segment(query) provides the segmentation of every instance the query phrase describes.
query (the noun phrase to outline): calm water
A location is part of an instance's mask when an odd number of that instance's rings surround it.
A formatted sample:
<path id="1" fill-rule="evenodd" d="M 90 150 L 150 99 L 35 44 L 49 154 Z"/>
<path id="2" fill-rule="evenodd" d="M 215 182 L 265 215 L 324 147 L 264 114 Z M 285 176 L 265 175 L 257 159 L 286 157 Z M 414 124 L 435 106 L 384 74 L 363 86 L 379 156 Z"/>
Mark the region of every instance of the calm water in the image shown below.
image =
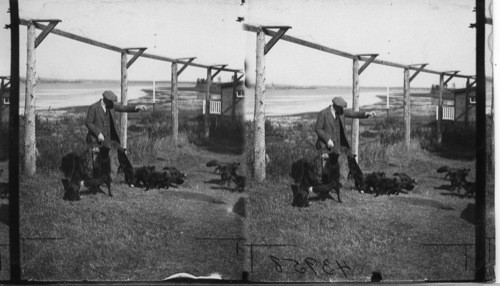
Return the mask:
<path id="1" fill-rule="evenodd" d="M 106 90 L 112 90 L 120 99 L 120 83 L 85 82 L 83 83 L 38 83 L 36 87 L 36 92 L 37 96 L 36 103 L 36 109 L 39 110 L 53 109 L 76 106 L 87 106 L 93 104 L 102 98 L 102 93 Z M 128 90 L 128 99 L 136 99 L 144 96 L 147 94 L 141 89 L 152 89 L 152 85 L 139 84 L 129 83 Z M 24 113 L 25 91 L 25 84 L 21 82 L 20 89 L 20 113 Z"/>
<path id="2" fill-rule="evenodd" d="M 330 105 L 333 97 L 342 97 L 348 103 L 348 108 L 352 108 L 352 88 L 344 88 L 303 89 L 277 90 L 270 89 L 266 90 L 265 109 L 266 116 L 288 115 L 300 113 L 313 112 L 317 112 Z M 361 89 L 359 101 L 360 106 L 372 105 L 382 100 L 377 95 L 386 96 L 388 89 L 380 88 L 375 88 L 371 89 Z M 247 89 L 245 108 L 245 119 L 253 119 L 254 107 L 254 89 Z M 398 89 L 394 88 L 389 90 L 389 94 L 396 93 L 401 93 L 403 89 Z M 412 92 L 429 92 L 429 89 L 412 89 Z"/>

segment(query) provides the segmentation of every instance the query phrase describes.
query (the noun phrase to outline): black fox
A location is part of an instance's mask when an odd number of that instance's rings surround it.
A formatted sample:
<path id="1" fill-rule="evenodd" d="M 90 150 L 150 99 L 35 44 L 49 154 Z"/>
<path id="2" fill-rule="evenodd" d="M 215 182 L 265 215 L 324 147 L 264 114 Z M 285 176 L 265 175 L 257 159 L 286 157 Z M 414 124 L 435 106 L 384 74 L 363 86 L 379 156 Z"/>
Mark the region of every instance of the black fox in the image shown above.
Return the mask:
<path id="1" fill-rule="evenodd" d="M 119 166 L 117 171 L 118 173 L 123 172 L 125 181 L 130 187 L 134 187 L 135 181 L 135 174 L 134 169 L 126 153 L 126 149 L 124 148 L 119 147 L 117 151 L 118 154 L 118 158 Z"/>
<path id="2" fill-rule="evenodd" d="M 369 193 L 372 188 L 375 193 L 379 193 L 379 184 L 382 178 L 385 178 L 385 173 L 383 172 L 372 172 L 374 173 L 369 173 L 364 175 L 363 178 L 364 188 L 363 190 L 368 193 Z"/>
<path id="3" fill-rule="evenodd" d="M 460 191 L 461 188 L 466 180 L 466 178 L 468 175 L 470 171 L 470 169 L 465 168 L 459 169 L 455 168 L 451 168 L 447 166 L 443 166 L 437 169 L 437 173 L 446 173 L 445 177 L 443 178 L 448 179 L 451 181 L 451 191 Z"/>
<path id="4" fill-rule="evenodd" d="M 358 191 L 361 192 L 363 191 L 365 187 L 364 180 L 363 172 L 361 170 L 356 160 L 356 155 L 354 154 L 348 154 L 347 158 L 348 162 L 349 171 L 348 175 L 348 179 L 354 179 L 355 186 Z"/>
<path id="5" fill-rule="evenodd" d="M 412 190 L 414 189 L 416 184 L 417 184 L 417 180 L 412 179 L 410 176 L 404 173 L 394 173 L 393 175 L 400 178 L 401 184 L 401 188 L 407 190 Z"/>

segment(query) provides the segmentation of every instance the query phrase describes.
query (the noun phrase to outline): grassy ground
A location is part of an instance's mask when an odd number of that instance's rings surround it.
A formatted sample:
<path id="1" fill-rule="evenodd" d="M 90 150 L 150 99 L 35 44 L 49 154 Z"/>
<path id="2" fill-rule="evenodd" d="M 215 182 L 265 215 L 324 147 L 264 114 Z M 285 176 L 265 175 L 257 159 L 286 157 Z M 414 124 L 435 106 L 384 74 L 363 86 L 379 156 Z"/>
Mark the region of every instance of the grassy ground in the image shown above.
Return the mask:
<path id="1" fill-rule="evenodd" d="M 143 191 L 137 188 L 130 188 L 124 183 L 123 176 L 114 174 L 114 198 L 102 194 L 84 194 L 82 201 L 71 203 L 62 200 L 63 191 L 59 173 L 40 174 L 21 182 L 21 223 L 23 279 L 48 280 L 159 280 L 179 272 L 187 272 L 196 275 L 207 275 L 213 272 L 221 273 L 224 279 L 241 279 L 243 254 L 236 255 L 234 241 L 205 240 L 211 237 L 242 238 L 244 217 L 240 209 L 232 209 L 243 194 L 218 186 L 219 177 L 204 165 L 208 160 L 238 161 L 241 156 L 209 152 L 185 142 L 180 148 L 159 149 L 155 156 L 145 156 L 140 160 L 134 160 L 133 165 L 175 166 L 187 174 L 187 181 L 177 189 Z"/>
<path id="2" fill-rule="evenodd" d="M 370 281 L 373 272 L 380 272 L 384 281 L 409 281 L 474 279 L 474 246 L 428 246 L 424 244 L 471 244 L 475 243 L 474 198 L 465 198 L 450 191 L 450 183 L 434 170 L 444 165 L 472 169 L 468 180 L 475 181 L 474 147 L 456 144 L 452 147 L 441 148 L 435 144 L 432 121 L 435 120 L 430 98 L 423 96 L 412 98 L 412 141 L 410 150 L 406 150 L 401 141 L 403 137 L 401 97 L 393 96 L 391 100 L 391 117 L 400 119 L 386 121 L 385 103 L 368 106 L 363 110 L 375 110 L 379 117 L 360 121 L 359 163 L 364 172 L 383 171 L 390 175 L 396 172 L 404 172 L 418 180 L 418 185 L 413 191 L 397 196 L 381 196 L 375 198 L 373 194 L 359 194 L 352 181 L 347 180 L 347 161 L 341 156 L 342 203 L 332 200 L 313 200 L 311 207 L 299 209 L 291 206 L 292 194 L 289 175 L 291 162 L 301 157 L 319 156 L 314 150 L 315 141 L 314 124 L 318 113 L 302 114 L 271 118 L 266 129 L 266 149 L 270 160 L 267 164 L 267 181 L 250 189 L 249 197 L 248 240 L 255 244 L 268 245 L 254 248 L 251 280 L 256 281 L 292 281 L 297 282 L 324 281 Z M 487 187 L 487 237 L 494 237 L 494 183 L 491 175 Z M 494 278 L 494 240 L 487 253 L 487 270 L 489 279 Z M 346 121 L 346 133 L 350 134 L 351 119 Z"/>
<path id="3" fill-rule="evenodd" d="M 402 170 L 418 180 L 418 187 L 407 194 L 375 197 L 371 194 L 361 194 L 354 190 L 353 182 L 342 179 L 343 187 L 341 193 L 343 204 L 333 200 L 315 201 L 309 208 L 299 209 L 291 206 L 292 194 L 289 180 L 270 180 L 264 184 L 251 189 L 249 209 L 249 240 L 257 244 L 290 244 L 296 247 L 278 247 L 256 248 L 253 255 L 254 259 L 252 280 L 260 281 L 367 281 L 373 271 L 381 272 L 384 280 L 434 280 L 473 279 L 474 248 L 469 246 L 467 257 L 464 253 L 464 247 L 457 246 L 449 247 L 425 246 L 423 244 L 452 243 L 474 243 L 473 199 L 460 197 L 449 191 L 449 183 L 434 171 L 439 167 L 445 165 L 470 168 L 474 175 L 474 162 L 445 160 L 415 147 L 404 160 L 386 165 L 382 164 L 375 169 L 365 171 L 381 170 L 389 174 Z M 492 183 L 488 189 L 488 237 L 494 237 L 493 190 Z M 347 264 L 351 270 L 345 269 L 345 276 L 336 263 L 336 259 L 342 265 Z M 325 268 L 329 275 L 322 269 L 325 258 L 329 260 L 329 267 Z M 493 263 L 488 263 L 491 278 Z M 293 259 L 299 262 L 287 261 L 282 259 Z"/>

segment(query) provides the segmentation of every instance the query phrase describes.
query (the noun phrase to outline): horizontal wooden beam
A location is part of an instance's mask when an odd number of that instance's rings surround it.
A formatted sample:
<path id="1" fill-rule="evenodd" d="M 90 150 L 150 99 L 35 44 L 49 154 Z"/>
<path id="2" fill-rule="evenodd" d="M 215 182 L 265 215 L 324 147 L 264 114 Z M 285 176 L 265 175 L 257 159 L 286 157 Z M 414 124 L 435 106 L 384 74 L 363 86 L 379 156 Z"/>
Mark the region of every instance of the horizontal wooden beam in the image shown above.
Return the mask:
<path id="1" fill-rule="evenodd" d="M 415 79 L 418 74 L 429 64 L 426 63 L 424 64 L 419 64 L 420 66 L 416 72 L 411 76 L 409 80 L 410 82 L 414 79 Z M 415 64 L 411 64 L 413 65 L 409 65 L 412 66 L 416 66 Z"/>
<path id="2" fill-rule="evenodd" d="M 183 65 L 183 66 L 179 71 L 178 69 L 177 76 L 179 76 L 188 66 L 188 65 L 192 63 L 196 57 L 191 57 L 193 58 L 189 58 L 188 62 Z"/>
<path id="3" fill-rule="evenodd" d="M 303 40 L 289 35 L 284 35 L 280 38 L 282 40 L 294 43 L 300 45 L 304 46 L 324 52 L 336 55 L 347 58 L 354 59 L 356 55 L 345 52 L 338 50 L 319 44 L 308 41 Z M 374 59 L 372 63 L 388 66 L 405 69 L 418 70 L 418 68 L 410 66 L 392 62 L 381 60 Z M 243 24 L 243 29 L 250 32 L 259 32 L 262 27 L 267 27 L 261 25 L 257 26 L 249 24 Z M 423 69 L 421 72 L 436 74 L 442 74 L 442 72 L 433 70 Z M 278 33 L 267 29 L 263 32 L 269 36 L 273 36 Z M 471 76 L 461 75 L 456 75 L 456 77 L 466 78 Z M 360 59 L 365 61 L 367 59 Z"/>
<path id="4" fill-rule="evenodd" d="M 61 20 L 56 20 L 58 21 L 51 21 L 45 29 L 43 29 L 39 36 L 36 38 L 35 43 L 35 48 L 37 48 L 41 43 L 48 35 L 60 21 Z"/>
<path id="5" fill-rule="evenodd" d="M 277 42 L 286 32 L 291 27 L 280 27 L 278 31 L 265 46 L 264 49 L 264 55 L 266 55 Z M 270 29 L 268 28 L 262 28 L 265 29 Z"/>
<path id="6" fill-rule="evenodd" d="M 358 75 L 360 75 L 369 65 L 369 64 L 373 62 L 374 60 L 378 55 L 379 54 L 369 54 L 370 58 L 366 59 L 366 62 L 360 67 L 358 71 Z M 362 59 L 362 55 L 357 55 L 360 60 Z M 364 58 L 363 60 L 365 60 Z"/>
<path id="7" fill-rule="evenodd" d="M 454 71 L 452 75 L 449 75 L 449 78 L 443 83 L 446 84 L 454 77 L 460 72 L 458 71 Z"/>
<path id="8" fill-rule="evenodd" d="M 62 22 L 62 20 L 58 19 L 31 19 L 27 21 L 36 22 Z"/>
<path id="9" fill-rule="evenodd" d="M 212 81 L 214 79 L 216 75 L 217 75 L 221 72 L 223 68 L 227 66 L 228 65 L 222 65 L 221 67 L 217 69 L 217 70 L 211 77 Z"/>
<path id="10" fill-rule="evenodd" d="M 120 53 L 123 51 L 123 48 L 101 42 L 60 30 L 54 28 L 50 33 L 74 40 L 91 45 L 109 50 Z M 155 55 L 146 53 L 142 53 L 142 57 L 160 61 L 171 62 L 177 61 L 179 63 L 185 64 L 188 61 L 179 61 L 175 59 L 163 56 Z M 20 24 L 28 27 L 33 20 L 20 19 Z M 233 69 L 225 68 L 221 71 L 242 73 L 242 70 L 238 69 Z M 195 63 L 191 63 L 190 66 L 202 68 L 207 68 L 211 66 L 205 65 Z M 35 22 L 34 23 L 35 27 L 42 30 L 48 26 Z M 127 54 L 136 54 L 133 52 L 128 50 Z"/>
<path id="11" fill-rule="evenodd" d="M 136 61 L 138 57 L 142 55 L 147 48 L 126 48 L 125 51 L 128 52 L 128 51 L 138 49 L 138 50 L 134 55 L 128 62 L 126 66 L 127 69 Z"/>

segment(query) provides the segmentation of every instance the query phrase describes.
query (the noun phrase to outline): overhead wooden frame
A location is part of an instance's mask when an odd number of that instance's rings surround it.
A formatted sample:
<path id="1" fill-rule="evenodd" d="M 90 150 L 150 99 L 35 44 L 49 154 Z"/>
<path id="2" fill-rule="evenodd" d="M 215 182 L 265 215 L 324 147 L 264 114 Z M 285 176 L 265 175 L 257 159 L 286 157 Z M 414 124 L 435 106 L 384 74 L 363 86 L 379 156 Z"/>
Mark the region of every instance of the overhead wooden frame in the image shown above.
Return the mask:
<path id="1" fill-rule="evenodd" d="M 30 20 L 32 23 L 49 22 L 49 23 L 42 31 L 35 41 L 35 48 L 37 48 L 41 43 L 48 35 L 61 20 L 55 19 L 50 19 L 48 20 Z"/>
<path id="2" fill-rule="evenodd" d="M 181 58 L 177 59 L 176 63 L 177 63 L 182 60 L 187 60 L 185 59 L 189 60 L 185 63 L 184 63 L 183 67 L 179 70 L 178 69 L 177 76 L 179 76 L 193 61 L 197 58 L 195 57 L 189 57 L 187 58 Z"/>
<path id="3" fill-rule="evenodd" d="M 360 67 L 358 71 L 358 75 L 360 75 L 375 59 L 379 54 L 359 54 L 357 55 L 358 59 L 366 61 L 365 62 L 362 67 Z M 364 59 L 363 56 L 369 56 L 369 58 L 368 59 Z"/>
<path id="4" fill-rule="evenodd" d="M 217 71 L 212 75 L 211 76 L 211 80 L 213 80 L 227 65 L 228 64 L 225 64 L 221 65 L 214 65 L 210 67 L 213 68 L 217 69 Z M 218 67 L 220 68 L 217 68 Z"/>
<path id="5" fill-rule="evenodd" d="M 324 52 L 336 55 L 347 58 L 354 59 L 356 55 L 335 49 L 319 44 L 288 35 L 282 35 L 280 39 L 286 41 L 307 47 L 318 50 Z M 267 26 L 267 29 L 261 29 L 266 26 L 259 25 L 253 25 L 246 23 L 242 25 L 244 30 L 257 33 L 263 30 L 265 34 L 269 36 L 273 36 L 278 33 L 274 31 L 268 29 L 270 28 L 278 28 L 283 26 Z M 378 59 L 373 60 L 373 64 L 374 63 L 382 65 L 406 69 L 408 68 L 408 65 L 401 64 Z M 427 69 L 423 69 L 421 72 L 429 73 L 434 74 L 440 74 L 443 72 Z M 457 75 L 456 77 L 464 78 L 471 77 L 466 75 Z M 410 70 L 417 70 L 418 68 L 414 67 L 410 67 Z"/>
<path id="6" fill-rule="evenodd" d="M 147 48 L 143 47 L 139 47 L 141 48 L 126 48 L 124 49 L 126 53 L 130 53 L 129 52 L 134 50 L 138 50 L 134 55 L 127 63 L 126 68 L 127 66 L 127 69 L 142 55 Z"/>
<path id="7" fill-rule="evenodd" d="M 415 72 L 409 79 L 410 83 L 413 79 L 415 79 L 418 74 L 429 64 L 427 63 L 423 63 L 425 64 L 411 64 L 410 67 L 415 66 L 419 66 L 419 67 Z"/>
<path id="8" fill-rule="evenodd" d="M 266 30 L 271 29 L 279 29 L 276 33 L 276 34 L 272 36 L 272 37 L 266 45 L 265 44 L 264 51 L 264 55 L 266 55 L 271 49 L 286 32 L 286 31 L 292 27 L 288 26 L 263 26 L 261 27 L 266 33 Z"/>
<path id="9" fill-rule="evenodd" d="M 448 75 L 449 77 L 445 82 L 444 80 L 444 85 L 446 85 L 451 79 L 457 75 L 460 71 L 451 71 L 447 72 L 443 72 L 444 75 Z M 449 73 L 454 73 L 450 75 Z"/>
<path id="10" fill-rule="evenodd" d="M 240 75 L 236 80 L 236 82 L 240 81 L 244 76 L 244 74 Z"/>

